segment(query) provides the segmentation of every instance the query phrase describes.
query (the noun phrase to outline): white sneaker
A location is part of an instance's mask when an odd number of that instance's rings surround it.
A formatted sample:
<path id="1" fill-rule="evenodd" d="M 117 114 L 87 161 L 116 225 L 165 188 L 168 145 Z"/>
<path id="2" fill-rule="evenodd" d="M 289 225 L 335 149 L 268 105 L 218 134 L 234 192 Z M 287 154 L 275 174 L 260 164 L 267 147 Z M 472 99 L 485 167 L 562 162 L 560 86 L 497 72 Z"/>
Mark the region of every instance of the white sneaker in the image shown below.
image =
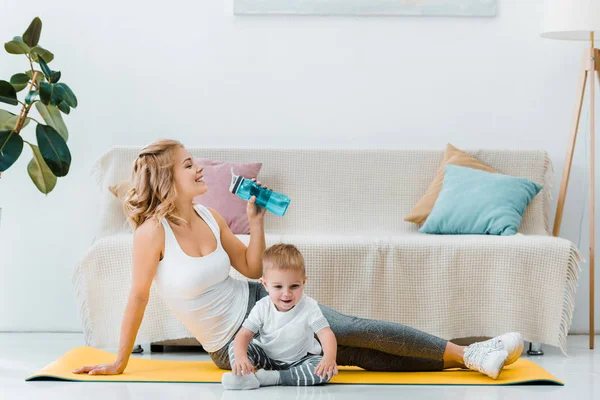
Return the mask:
<path id="1" fill-rule="evenodd" d="M 508 352 L 508 357 L 504 365 L 509 365 L 515 362 L 521 355 L 523 351 L 524 347 L 524 342 L 522 336 L 519 332 L 512 332 L 501 335 L 480 343 L 479 344 L 486 347 L 503 349 Z"/>
<path id="2" fill-rule="evenodd" d="M 260 384 L 254 373 L 247 374 L 242 376 L 237 376 L 230 372 L 228 372 L 223 374 L 222 379 L 222 384 L 225 390 L 248 390 L 260 388 Z"/>
<path id="3" fill-rule="evenodd" d="M 463 359 L 466 367 L 472 370 L 478 371 L 488 376 L 493 379 L 497 379 L 503 367 L 508 356 L 508 353 L 502 349 L 483 346 L 479 343 L 474 343 L 466 348 L 464 352 Z"/>

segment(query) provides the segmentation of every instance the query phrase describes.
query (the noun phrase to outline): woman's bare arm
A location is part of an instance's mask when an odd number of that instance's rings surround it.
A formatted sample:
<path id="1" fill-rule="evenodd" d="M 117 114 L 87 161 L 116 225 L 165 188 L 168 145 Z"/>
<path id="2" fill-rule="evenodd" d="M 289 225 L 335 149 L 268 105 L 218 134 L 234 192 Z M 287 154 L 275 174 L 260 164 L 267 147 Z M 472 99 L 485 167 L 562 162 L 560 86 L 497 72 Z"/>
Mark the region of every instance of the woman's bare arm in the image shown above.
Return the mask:
<path id="1" fill-rule="evenodd" d="M 138 227 L 134 233 L 132 283 L 121 326 L 120 341 L 117 357 L 114 363 L 80 367 L 72 372 L 76 373 L 103 374 L 120 374 L 125 370 L 142 320 L 149 297 L 150 288 L 157 269 L 164 242 L 164 228 L 153 220 L 148 220 Z"/>
<path id="2" fill-rule="evenodd" d="M 262 215 L 256 216 L 250 220 L 250 242 L 248 247 L 237 238 L 233 233 L 222 216 L 216 210 L 208 208 L 217 221 L 221 232 L 221 242 L 224 249 L 227 253 L 234 268 L 243 275 L 251 279 L 259 279 L 262 275 L 262 254 L 265 250 L 264 211 L 262 211 Z M 250 206 L 254 208 L 254 201 L 250 200 Z"/>

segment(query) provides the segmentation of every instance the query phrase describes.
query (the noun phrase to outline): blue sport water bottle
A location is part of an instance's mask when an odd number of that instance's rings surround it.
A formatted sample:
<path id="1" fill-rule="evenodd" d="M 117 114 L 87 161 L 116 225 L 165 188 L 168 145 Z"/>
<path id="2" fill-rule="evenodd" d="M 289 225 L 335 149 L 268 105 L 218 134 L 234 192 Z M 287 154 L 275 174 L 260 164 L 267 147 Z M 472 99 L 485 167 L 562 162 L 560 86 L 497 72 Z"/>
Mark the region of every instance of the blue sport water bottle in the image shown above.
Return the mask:
<path id="1" fill-rule="evenodd" d="M 242 176 L 235 175 L 231 168 L 232 178 L 230 189 L 231 193 L 236 194 L 244 200 L 249 200 L 252 196 L 256 196 L 255 204 L 266 209 L 279 216 L 284 216 L 291 200 L 286 196 L 260 186 L 255 182 Z"/>

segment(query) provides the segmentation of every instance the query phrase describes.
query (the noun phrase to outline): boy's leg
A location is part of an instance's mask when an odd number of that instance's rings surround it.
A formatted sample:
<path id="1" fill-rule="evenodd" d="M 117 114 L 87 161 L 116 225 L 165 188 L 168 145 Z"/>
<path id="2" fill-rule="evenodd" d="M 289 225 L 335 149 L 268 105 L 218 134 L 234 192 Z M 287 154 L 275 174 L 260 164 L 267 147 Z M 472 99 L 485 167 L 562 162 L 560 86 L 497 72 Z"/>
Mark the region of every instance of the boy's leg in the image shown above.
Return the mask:
<path id="1" fill-rule="evenodd" d="M 251 342 L 248 346 L 247 353 L 248 359 L 255 369 L 255 373 L 259 369 L 277 369 L 273 361 L 268 357 L 263 349 L 259 346 Z M 232 368 L 235 363 L 234 346 L 233 341 L 229 346 L 229 358 Z"/>
<path id="2" fill-rule="evenodd" d="M 330 377 L 322 378 L 314 373 L 317 366 L 322 361 L 322 356 L 310 355 L 290 365 L 289 368 L 279 371 L 280 375 L 280 384 L 286 386 L 312 386 L 328 382 L 331 378 Z"/>
<path id="3" fill-rule="evenodd" d="M 254 373 L 249 373 L 248 371 L 244 371 L 244 375 L 241 376 L 235 375 L 231 372 L 224 373 L 222 377 L 222 383 L 224 388 L 228 390 L 244 390 L 255 389 L 261 386 L 261 384 Z M 270 368 L 273 366 L 273 362 L 267 356 L 262 348 L 253 343 L 249 343 L 247 351 L 247 355 L 256 372 L 259 368 Z M 232 370 L 235 363 L 234 345 L 232 341 L 229 346 L 228 351 Z"/>

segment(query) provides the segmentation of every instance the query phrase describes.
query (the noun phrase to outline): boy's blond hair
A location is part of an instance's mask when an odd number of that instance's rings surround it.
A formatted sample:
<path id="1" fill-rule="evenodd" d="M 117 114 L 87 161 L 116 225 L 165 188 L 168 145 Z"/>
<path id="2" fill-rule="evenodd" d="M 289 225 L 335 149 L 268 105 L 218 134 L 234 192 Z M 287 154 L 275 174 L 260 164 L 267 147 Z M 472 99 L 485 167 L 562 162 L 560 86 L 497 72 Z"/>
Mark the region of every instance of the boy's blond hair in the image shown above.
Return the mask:
<path id="1" fill-rule="evenodd" d="M 291 270 L 301 272 L 304 277 L 306 275 L 304 259 L 301 253 L 295 245 L 281 243 L 272 246 L 266 249 L 263 254 L 263 276 L 268 269 Z"/>

